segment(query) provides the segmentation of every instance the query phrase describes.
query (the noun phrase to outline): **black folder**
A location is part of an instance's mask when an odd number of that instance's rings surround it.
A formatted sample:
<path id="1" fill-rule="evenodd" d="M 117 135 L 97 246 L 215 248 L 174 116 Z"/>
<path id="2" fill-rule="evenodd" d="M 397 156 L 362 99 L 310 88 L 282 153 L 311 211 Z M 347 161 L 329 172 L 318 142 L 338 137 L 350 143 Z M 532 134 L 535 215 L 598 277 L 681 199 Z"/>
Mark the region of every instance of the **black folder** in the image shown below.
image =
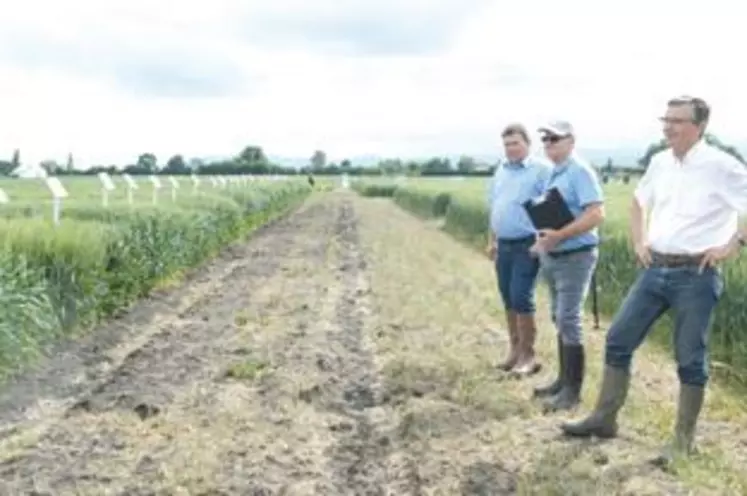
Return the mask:
<path id="1" fill-rule="evenodd" d="M 558 230 L 564 227 L 570 223 L 575 219 L 564 199 L 557 188 L 552 188 L 547 191 L 544 199 L 542 201 L 535 203 L 530 200 L 523 203 L 523 205 L 536 229 L 549 229 Z"/>

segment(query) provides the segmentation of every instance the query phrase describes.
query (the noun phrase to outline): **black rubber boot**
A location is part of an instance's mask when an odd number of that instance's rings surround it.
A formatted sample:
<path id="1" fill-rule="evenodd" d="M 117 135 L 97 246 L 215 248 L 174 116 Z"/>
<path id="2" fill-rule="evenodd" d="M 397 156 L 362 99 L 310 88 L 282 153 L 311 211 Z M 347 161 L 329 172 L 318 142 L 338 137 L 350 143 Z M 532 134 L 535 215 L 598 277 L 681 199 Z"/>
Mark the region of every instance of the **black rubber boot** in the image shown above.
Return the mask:
<path id="1" fill-rule="evenodd" d="M 564 380 L 565 358 L 564 347 L 560 336 L 558 333 L 557 337 L 558 367 L 557 378 L 551 383 L 547 385 L 534 388 L 533 397 L 544 397 L 556 395 L 560 392 Z"/>
<path id="2" fill-rule="evenodd" d="M 564 380 L 559 392 L 555 395 L 546 400 L 544 407 L 546 412 L 572 409 L 580 403 L 580 394 L 583 383 L 585 368 L 585 357 L 583 345 L 564 345 L 565 364 L 565 368 Z"/>

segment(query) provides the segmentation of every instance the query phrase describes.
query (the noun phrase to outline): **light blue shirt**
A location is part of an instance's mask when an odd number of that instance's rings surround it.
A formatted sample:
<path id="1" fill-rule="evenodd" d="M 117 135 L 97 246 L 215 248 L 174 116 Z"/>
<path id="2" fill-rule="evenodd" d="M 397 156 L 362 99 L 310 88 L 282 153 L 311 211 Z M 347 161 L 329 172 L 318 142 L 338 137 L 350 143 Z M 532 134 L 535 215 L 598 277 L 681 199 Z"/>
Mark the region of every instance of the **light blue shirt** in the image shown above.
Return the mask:
<path id="1" fill-rule="evenodd" d="M 556 187 L 564 199 L 574 217 L 578 217 L 589 204 L 600 202 L 604 201 L 603 191 L 597 174 L 589 164 L 575 156 L 571 156 L 561 164 L 555 165 L 546 187 L 548 189 Z M 560 252 L 574 249 L 589 245 L 598 245 L 599 241 L 598 229 L 594 228 L 586 233 L 564 240 L 554 247 L 550 252 Z"/>
<path id="2" fill-rule="evenodd" d="M 518 239 L 535 235 L 536 231 L 524 207 L 523 203 L 542 194 L 546 183 L 552 171 L 552 167 L 550 163 L 537 158 L 528 157 L 518 163 L 505 162 L 498 166 L 490 182 L 488 192 L 488 202 L 490 214 L 490 225 L 497 238 L 510 239 Z"/>

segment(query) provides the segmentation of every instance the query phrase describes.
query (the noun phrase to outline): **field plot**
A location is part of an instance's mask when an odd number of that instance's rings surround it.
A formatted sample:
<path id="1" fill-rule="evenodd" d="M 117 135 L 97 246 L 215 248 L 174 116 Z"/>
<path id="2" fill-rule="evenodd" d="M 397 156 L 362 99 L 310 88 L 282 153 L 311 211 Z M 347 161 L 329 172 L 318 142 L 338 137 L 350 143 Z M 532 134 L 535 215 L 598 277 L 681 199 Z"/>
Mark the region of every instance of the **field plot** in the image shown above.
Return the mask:
<path id="1" fill-rule="evenodd" d="M 676 381 L 661 363 L 669 358 L 648 347 L 639 355 L 630 401 L 623 411 L 621 439 L 606 442 L 562 440 L 557 426 L 564 414 L 545 416 L 530 399 L 532 385 L 543 377 L 517 383 L 494 369 L 506 346 L 491 264 L 484 256 L 402 209 L 388 199 L 363 198 L 348 190 L 314 195 L 290 215 L 258 230 L 250 239 L 236 244 L 175 289 L 159 291 L 6 386 L 0 396 L 0 494 L 231 494 L 293 495 L 392 494 L 413 495 L 580 494 L 742 494 L 746 491 L 747 435 L 743 405 L 718 388 L 710 394 L 699 435 L 703 454 L 674 474 L 657 470 L 645 463 L 671 430 Z M 592 333 L 585 407 L 591 406 L 598 379 L 601 333 Z M 550 369 L 554 336 L 543 316 L 538 352 Z"/>
<path id="2" fill-rule="evenodd" d="M 245 234 L 304 198 L 310 191 L 303 181 L 260 181 L 250 184 L 234 184 L 217 188 L 205 184 L 195 193 L 186 180 L 175 198 L 164 187 L 154 205 L 152 189 L 147 179 L 139 179 L 140 188 L 133 193 L 132 204 L 128 201 L 124 185 L 118 177 L 118 189 L 110 193 L 108 205 L 103 207 L 98 179 L 62 178 L 69 195 L 62 200 L 60 222 L 55 226 L 52 216 L 51 195 L 41 180 L 4 180 L 0 185 L 10 198 L 10 203 L 0 205 L 0 379 L 32 361 L 62 337 L 84 330 L 102 318 L 114 314 L 155 287 L 175 278 L 214 254 L 227 243 Z"/>

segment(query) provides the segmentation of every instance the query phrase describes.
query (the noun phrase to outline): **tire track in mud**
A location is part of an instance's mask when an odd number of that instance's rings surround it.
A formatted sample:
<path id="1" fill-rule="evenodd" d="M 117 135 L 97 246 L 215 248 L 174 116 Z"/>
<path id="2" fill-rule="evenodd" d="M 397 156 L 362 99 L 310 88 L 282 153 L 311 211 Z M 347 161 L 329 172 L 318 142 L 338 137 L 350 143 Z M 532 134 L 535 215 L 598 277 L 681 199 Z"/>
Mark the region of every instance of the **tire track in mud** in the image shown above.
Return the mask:
<path id="1" fill-rule="evenodd" d="M 326 406 L 339 413 L 348 420 L 340 424 L 337 443 L 330 449 L 330 460 L 335 488 L 341 495 L 350 490 L 356 494 L 383 495 L 387 480 L 386 461 L 391 449 L 391 441 L 370 411 L 382 404 L 382 391 L 373 360 L 373 354 L 364 336 L 364 320 L 370 308 L 367 300 L 368 284 L 364 276 L 366 265 L 361 252 L 355 213 L 351 204 L 347 201 L 340 210 L 337 227 L 337 234 L 341 252 L 338 264 L 341 292 L 335 309 L 337 326 L 327 332 L 328 342 L 344 351 L 337 372 L 342 380 L 329 390 L 334 394 L 327 398 Z"/>
<path id="2" fill-rule="evenodd" d="M 315 235 L 319 225 L 329 221 L 329 206 L 317 203 L 292 215 L 256 236 L 238 251 L 245 256 L 232 264 L 214 284 L 201 288 L 209 291 L 157 321 L 172 321 L 159 331 L 150 333 L 143 345 L 129 351 L 118 366 L 112 368 L 104 378 L 87 383 L 89 393 L 76 398 L 68 397 L 62 403 L 75 405 L 64 409 L 64 419 L 52 414 L 45 433 L 38 437 L 18 423 L 18 410 L 10 410 L 3 423 L 15 422 L 16 440 L 4 446 L 0 463 L 0 491 L 4 494 L 23 494 L 35 491 L 39 494 L 59 494 L 68 491 L 89 494 L 120 490 L 121 494 L 154 493 L 158 487 L 165 494 L 172 494 L 179 478 L 166 473 L 174 460 L 173 442 L 179 438 L 181 428 L 194 429 L 200 427 L 188 422 L 194 420 L 207 421 L 217 413 L 209 408 L 207 418 L 195 419 L 184 413 L 191 410 L 200 411 L 200 401 L 217 377 L 222 376 L 229 361 L 246 353 L 241 334 L 236 332 L 237 313 L 252 305 L 252 295 L 262 295 L 266 288 L 281 285 L 287 268 L 285 256 L 292 250 L 299 260 L 314 260 L 313 255 L 326 240 Z M 255 313 L 261 320 L 267 302 L 260 301 Z M 32 382 L 42 382 L 37 375 Z M 22 387 L 23 381 L 19 380 L 16 387 Z M 149 436 L 148 430 L 158 432 Z"/>

